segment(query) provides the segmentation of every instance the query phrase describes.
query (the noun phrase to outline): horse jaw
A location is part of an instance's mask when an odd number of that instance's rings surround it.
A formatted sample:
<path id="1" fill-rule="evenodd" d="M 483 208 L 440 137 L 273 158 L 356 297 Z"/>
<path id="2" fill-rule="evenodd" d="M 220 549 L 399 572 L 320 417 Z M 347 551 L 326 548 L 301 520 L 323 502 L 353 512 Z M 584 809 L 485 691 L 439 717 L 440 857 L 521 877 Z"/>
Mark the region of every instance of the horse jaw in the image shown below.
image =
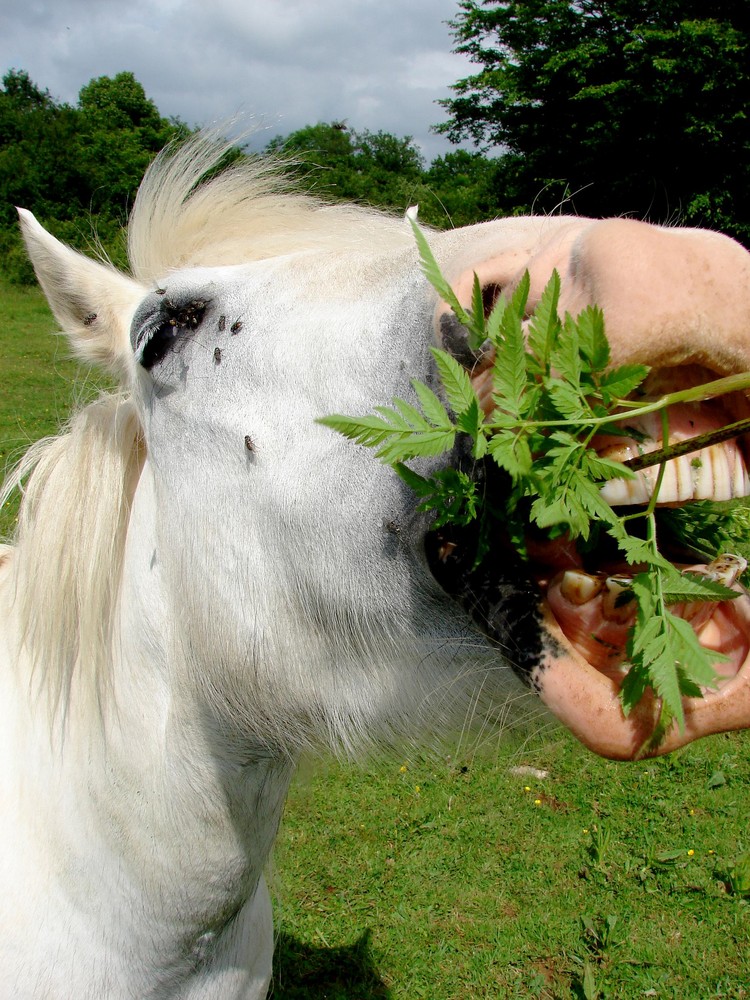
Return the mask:
<path id="1" fill-rule="evenodd" d="M 125 385 L 129 383 L 134 370 L 129 334 L 132 317 L 148 290 L 139 283 L 115 270 L 112 266 L 94 261 L 64 245 L 43 228 L 31 213 L 23 209 L 18 209 L 22 234 L 34 269 L 53 313 L 69 340 L 76 355 L 84 361 L 106 369 Z"/>

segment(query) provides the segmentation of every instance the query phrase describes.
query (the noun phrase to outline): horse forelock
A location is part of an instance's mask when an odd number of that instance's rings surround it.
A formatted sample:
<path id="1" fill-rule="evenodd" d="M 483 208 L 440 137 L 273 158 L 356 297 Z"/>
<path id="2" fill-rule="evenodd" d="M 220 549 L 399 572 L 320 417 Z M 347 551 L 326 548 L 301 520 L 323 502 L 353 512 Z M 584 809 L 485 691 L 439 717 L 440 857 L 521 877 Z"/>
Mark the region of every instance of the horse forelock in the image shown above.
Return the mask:
<path id="1" fill-rule="evenodd" d="M 315 197 L 297 192 L 283 171 L 284 159 L 267 155 L 241 158 L 220 169 L 235 147 L 215 129 L 199 133 L 184 144 L 167 148 L 154 160 L 143 179 L 133 207 L 128 230 L 129 259 L 134 278 L 149 284 L 172 270 L 196 266 L 220 266 L 238 264 L 308 250 L 358 249 L 374 252 L 411 245 L 411 235 L 402 220 L 361 206 L 325 203 Z"/>
<path id="2" fill-rule="evenodd" d="M 72 686 L 98 700 L 108 685 L 114 605 L 119 588 L 130 506 L 144 457 L 140 426 L 132 401 L 125 395 L 107 394 L 77 412 L 63 433 L 34 443 L 5 484 L 1 501 L 16 487 L 23 493 L 12 555 L 10 589 L 17 613 L 19 645 L 25 650 L 41 686 L 48 692 L 51 708 L 65 707 Z"/>

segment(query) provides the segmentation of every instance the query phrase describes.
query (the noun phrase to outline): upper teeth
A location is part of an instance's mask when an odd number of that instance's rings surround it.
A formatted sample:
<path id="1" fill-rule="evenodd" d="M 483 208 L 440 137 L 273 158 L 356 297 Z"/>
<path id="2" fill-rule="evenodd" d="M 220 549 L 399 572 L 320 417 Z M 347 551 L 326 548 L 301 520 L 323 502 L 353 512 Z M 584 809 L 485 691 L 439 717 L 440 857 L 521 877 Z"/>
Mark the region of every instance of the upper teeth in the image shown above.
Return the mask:
<path id="1" fill-rule="evenodd" d="M 717 444 L 690 455 L 681 456 L 666 463 L 657 498 L 661 503 L 680 502 L 703 499 L 726 500 L 748 495 L 750 491 L 750 480 L 740 451 L 734 442 Z M 647 503 L 651 499 L 659 473 L 659 467 L 655 466 L 637 472 L 633 479 L 612 479 L 603 485 L 601 492 L 604 499 L 613 506 Z"/>

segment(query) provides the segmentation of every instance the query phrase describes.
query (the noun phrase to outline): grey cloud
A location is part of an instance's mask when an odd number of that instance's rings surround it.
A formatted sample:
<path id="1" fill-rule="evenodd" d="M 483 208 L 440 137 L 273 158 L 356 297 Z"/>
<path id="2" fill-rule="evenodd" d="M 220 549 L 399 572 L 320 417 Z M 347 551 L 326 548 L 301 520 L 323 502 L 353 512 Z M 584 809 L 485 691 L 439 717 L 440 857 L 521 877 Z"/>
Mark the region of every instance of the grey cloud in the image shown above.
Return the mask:
<path id="1" fill-rule="evenodd" d="M 345 120 L 356 129 L 384 130 L 416 138 L 428 160 L 451 147 L 428 130 L 444 116 L 435 99 L 449 95 L 449 85 L 471 70 L 465 59 L 451 53 L 452 39 L 446 21 L 457 14 L 458 0 L 246 0 L 57 0 L 19 4 L 12 17 L 0 15 L 0 69 L 21 68 L 59 99 L 74 102 L 81 87 L 95 76 L 132 69 L 163 114 L 177 116 L 194 126 L 243 112 L 260 116 L 269 137 L 320 121 Z"/>

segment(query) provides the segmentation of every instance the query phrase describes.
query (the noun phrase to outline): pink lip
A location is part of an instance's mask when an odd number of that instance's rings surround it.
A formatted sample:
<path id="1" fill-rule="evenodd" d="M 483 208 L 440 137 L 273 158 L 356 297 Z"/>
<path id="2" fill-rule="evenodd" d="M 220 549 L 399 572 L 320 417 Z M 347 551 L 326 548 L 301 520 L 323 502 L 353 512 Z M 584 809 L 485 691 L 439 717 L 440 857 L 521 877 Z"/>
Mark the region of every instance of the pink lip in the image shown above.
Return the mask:
<path id="1" fill-rule="evenodd" d="M 744 593 L 723 610 L 744 645 L 739 668 L 734 676 L 722 682 L 718 690 L 707 692 L 703 698 L 684 698 L 685 725 L 683 730 L 674 723 L 657 749 L 642 751 L 653 732 L 659 716 L 659 703 L 649 691 L 628 718 L 623 714 L 617 681 L 591 666 L 566 638 L 545 600 L 542 605 L 543 627 L 550 639 L 543 660 L 533 675 L 532 680 L 546 706 L 585 745 L 598 754 L 612 759 L 631 760 L 641 755 L 650 756 L 666 753 L 699 738 L 712 734 L 750 727 L 750 655 L 747 638 L 750 634 L 750 597 Z"/>

